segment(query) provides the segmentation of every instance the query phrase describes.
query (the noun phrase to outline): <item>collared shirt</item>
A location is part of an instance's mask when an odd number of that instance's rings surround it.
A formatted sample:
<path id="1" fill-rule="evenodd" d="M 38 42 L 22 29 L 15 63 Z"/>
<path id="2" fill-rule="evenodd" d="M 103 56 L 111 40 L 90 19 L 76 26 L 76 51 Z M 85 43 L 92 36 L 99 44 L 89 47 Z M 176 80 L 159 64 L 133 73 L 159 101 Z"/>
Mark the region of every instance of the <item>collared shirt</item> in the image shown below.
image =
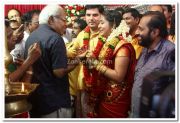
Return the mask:
<path id="1" fill-rule="evenodd" d="M 173 43 L 169 41 L 165 40 L 161 40 L 155 48 L 150 52 L 149 53 L 147 48 L 144 48 L 141 55 L 139 59 L 135 70 L 135 74 L 133 87 L 132 92 L 132 105 L 131 112 L 132 110 L 131 117 L 139 117 L 140 100 L 142 87 L 144 77 L 154 71 L 164 71 L 169 70 L 174 71 L 175 67 L 175 64 L 171 57 L 173 54 L 171 53 L 175 53 L 175 47 Z"/>
<path id="2" fill-rule="evenodd" d="M 28 34 L 25 30 L 24 32 L 24 36 L 21 42 L 17 43 L 15 46 L 15 48 L 9 53 L 12 55 L 13 59 L 14 62 L 16 58 L 23 58 L 24 56 L 25 49 L 25 45 L 26 41 L 29 36 L 29 32 Z"/>
<path id="3" fill-rule="evenodd" d="M 32 106 L 31 112 L 34 114 L 39 115 L 43 115 L 48 114 L 59 109 L 60 108 L 64 107 L 65 108 L 70 108 L 71 104 L 69 90 L 69 85 L 68 76 L 66 75 L 60 78 L 56 77 L 53 73 L 53 70 L 63 68 L 67 68 L 67 61 L 66 50 L 64 42 L 61 36 L 46 24 L 41 24 L 29 37 L 26 42 L 25 49 L 25 55 L 27 58 L 28 49 L 33 43 L 38 42 L 40 45 L 42 53 L 41 57 L 33 64 L 33 73 L 32 82 L 35 82 L 40 84 L 36 89 L 31 95 L 29 99 L 33 107 Z"/>

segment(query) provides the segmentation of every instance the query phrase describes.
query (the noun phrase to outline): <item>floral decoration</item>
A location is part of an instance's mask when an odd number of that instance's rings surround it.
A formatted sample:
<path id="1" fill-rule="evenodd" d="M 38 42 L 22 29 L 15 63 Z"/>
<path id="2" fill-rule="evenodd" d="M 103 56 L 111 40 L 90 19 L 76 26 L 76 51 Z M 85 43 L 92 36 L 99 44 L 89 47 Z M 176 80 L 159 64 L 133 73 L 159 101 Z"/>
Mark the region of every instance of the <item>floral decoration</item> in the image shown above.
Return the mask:
<path id="1" fill-rule="evenodd" d="M 75 17 L 76 17 L 81 14 L 84 14 L 85 13 L 84 6 L 82 5 L 67 5 L 65 6 L 64 6 L 66 14 L 67 14 L 66 18 L 67 22 L 71 23 L 72 21 L 72 19 L 70 18 Z"/>

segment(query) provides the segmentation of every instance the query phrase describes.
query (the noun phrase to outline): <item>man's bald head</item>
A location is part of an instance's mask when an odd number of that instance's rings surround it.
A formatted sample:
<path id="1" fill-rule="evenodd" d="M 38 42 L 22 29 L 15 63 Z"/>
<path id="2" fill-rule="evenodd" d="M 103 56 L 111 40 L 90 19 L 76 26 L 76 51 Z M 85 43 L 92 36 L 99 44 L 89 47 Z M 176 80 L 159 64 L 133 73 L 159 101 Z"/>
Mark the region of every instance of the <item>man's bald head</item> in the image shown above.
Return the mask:
<path id="1" fill-rule="evenodd" d="M 158 11 L 162 13 L 163 13 L 163 9 L 161 5 L 150 5 L 149 7 L 149 11 Z"/>

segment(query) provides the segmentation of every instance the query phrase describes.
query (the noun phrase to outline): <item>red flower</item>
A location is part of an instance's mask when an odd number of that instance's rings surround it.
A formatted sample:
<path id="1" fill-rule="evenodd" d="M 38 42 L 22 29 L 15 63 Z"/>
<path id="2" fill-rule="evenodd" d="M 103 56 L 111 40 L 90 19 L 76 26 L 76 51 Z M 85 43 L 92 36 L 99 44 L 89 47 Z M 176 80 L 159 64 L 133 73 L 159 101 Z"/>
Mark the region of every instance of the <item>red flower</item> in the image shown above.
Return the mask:
<path id="1" fill-rule="evenodd" d="M 71 10 L 74 8 L 72 6 L 68 6 L 68 9 Z"/>
<path id="2" fill-rule="evenodd" d="M 127 33 L 126 31 L 126 37 L 130 36 L 129 35 L 128 31 Z"/>
<path id="3" fill-rule="evenodd" d="M 70 15 L 71 17 L 75 15 L 73 14 L 72 12 Z"/>
<path id="4" fill-rule="evenodd" d="M 77 6 L 76 9 L 76 11 L 80 11 L 81 10 L 81 6 Z"/>

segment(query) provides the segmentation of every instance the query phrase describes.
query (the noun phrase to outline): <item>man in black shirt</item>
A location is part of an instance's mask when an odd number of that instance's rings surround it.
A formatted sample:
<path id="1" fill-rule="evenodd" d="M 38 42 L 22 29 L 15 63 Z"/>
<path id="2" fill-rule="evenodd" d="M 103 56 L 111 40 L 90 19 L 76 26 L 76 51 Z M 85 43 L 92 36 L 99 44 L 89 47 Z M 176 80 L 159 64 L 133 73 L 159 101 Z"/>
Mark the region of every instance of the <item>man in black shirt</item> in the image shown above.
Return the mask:
<path id="1" fill-rule="evenodd" d="M 41 12 L 39 16 L 39 21 L 40 25 L 39 28 L 32 33 L 27 40 L 25 47 L 25 58 L 27 55 L 27 50 L 31 44 L 37 41 L 40 45 L 42 52 L 40 59 L 36 61 L 33 65 L 33 75 L 32 82 L 38 83 L 40 84 L 37 88 L 32 94 L 29 98 L 29 100 L 32 104 L 32 108 L 30 112 L 31 117 L 42 118 L 48 118 L 71 117 L 70 102 L 69 85 L 67 73 L 74 67 L 67 65 L 67 61 L 66 50 L 64 42 L 61 36 L 64 32 L 66 27 L 65 11 L 58 5 L 47 5 Z"/>

